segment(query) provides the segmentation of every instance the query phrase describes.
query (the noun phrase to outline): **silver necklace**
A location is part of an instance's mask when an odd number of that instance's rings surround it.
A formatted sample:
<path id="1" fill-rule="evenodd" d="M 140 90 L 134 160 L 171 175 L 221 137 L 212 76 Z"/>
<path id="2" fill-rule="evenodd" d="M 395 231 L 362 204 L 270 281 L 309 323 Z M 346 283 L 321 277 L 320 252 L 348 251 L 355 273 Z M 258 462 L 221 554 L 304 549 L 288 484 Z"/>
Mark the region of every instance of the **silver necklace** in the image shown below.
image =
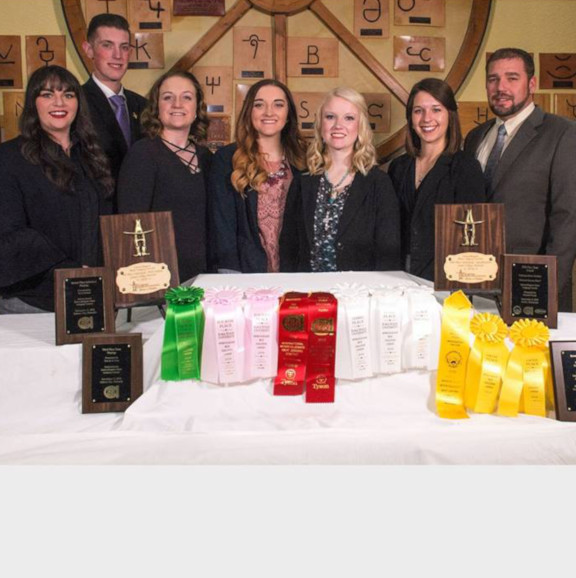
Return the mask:
<path id="1" fill-rule="evenodd" d="M 334 185 L 331 183 L 326 172 L 324 174 L 326 180 L 330 188 L 330 198 L 334 199 L 335 198 L 336 198 L 338 194 L 337 190 L 342 184 L 348 176 L 350 171 L 348 168 L 340 180 Z"/>

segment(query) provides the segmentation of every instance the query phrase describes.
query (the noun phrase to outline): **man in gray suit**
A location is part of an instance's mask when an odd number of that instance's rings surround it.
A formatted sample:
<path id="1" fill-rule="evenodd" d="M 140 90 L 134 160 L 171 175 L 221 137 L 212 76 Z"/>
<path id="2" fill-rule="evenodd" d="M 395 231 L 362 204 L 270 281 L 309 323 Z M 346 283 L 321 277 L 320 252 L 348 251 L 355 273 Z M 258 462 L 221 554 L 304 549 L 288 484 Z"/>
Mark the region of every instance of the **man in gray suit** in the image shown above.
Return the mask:
<path id="1" fill-rule="evenodd" d="M 464 148 L 478 157 L 493 193 L 490 201 L 505 204 L 506 248 L 508 253 L 553 255 L 557 256 L 559 304 L 560 311 L 571 311 L 571 274 L 576 252 L 576 123 L 565 118 L 544 112 L 534 104 L 533 97 L 536 87 L 533 58 L 527 52 L 513 47 L 498 50 L 491 55 L 486 66 L 486 87 L 489 107 L 497 117 L 473 129 L 466 137 Z"/>

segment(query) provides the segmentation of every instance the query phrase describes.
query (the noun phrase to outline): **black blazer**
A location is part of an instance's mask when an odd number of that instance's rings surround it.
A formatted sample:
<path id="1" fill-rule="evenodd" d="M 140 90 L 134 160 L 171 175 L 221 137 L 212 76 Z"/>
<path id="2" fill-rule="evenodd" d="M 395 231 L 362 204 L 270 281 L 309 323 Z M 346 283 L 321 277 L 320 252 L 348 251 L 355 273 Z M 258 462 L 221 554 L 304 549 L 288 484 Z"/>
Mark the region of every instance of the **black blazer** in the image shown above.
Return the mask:
<path id="1" fill-rule="evenodd" d="M 216 259 L 218 269 L 249 273 L 266 273 L 268 264 L 266 254 L 260 240 L 258 224 L 258 192 L 249 188 L 243 198 L 233 187 L 231 181 L 233 155 L 237 147 L 233 143 L 218 150 L 213 156 L 210 173 L 208 196 L 210 220 L 211 243 L 216 247 Z M 292 165 L 291 168 L 295 180 L 300 171 Z"/>
<path id="2" fill-rule="evenodd" d="M 110 162 L 113 178 L 117 179 L 122 161 L 128 149 L 126 141 L 115 117 L 114 112 L 107 98 L 91 77 L 82 87 L 89 106 L 91 118 L 99 138 L 99 142 Z M 140 122 L 141 114 L 148 102 L 145 98 L 125 88 L 124 92 L 129 113 L 131 128 L 131 135 L 132 143 L 138 140 L 142 137 Z"/>
<path id="3" fill-rule="evenodd" d="M 458 152 L 453 155 L 442 155 L 424 179 L 419 189 L 414 207 L 409 201 L 409 189 L 414 187 L 415 169 L 415 159 L 405 154 L 393 160 L 388 170 L 400 203 L 401 211 L 402 245 L 402 262 L 405 263 L 406 256 L 410 254 L 410 266 L 409 273 L 430 280 L 434 280 L 435 228 L 435 204 L 474 203 L 487 202 L 487 189 L 480 164 L 473 156 L 463 152 Z"/>
<path id="4" fill-rule="evenodd" d="M 400 247 L 400 214 L 398 201 L 389 177 L 377 167 L 373 167 L 366 176 L 356 172 L 340 219 L 336 244 L 337 268 L 341 271 L 401 270 Z M 319 184 L 321 176 L 306 173 L 294 179 L 288 194 L 280 243 L 281 271 L 291 272 L 296 271 L 306 272 L 311 270 L 311 251 L 314 241 L 314 220 Z"/>

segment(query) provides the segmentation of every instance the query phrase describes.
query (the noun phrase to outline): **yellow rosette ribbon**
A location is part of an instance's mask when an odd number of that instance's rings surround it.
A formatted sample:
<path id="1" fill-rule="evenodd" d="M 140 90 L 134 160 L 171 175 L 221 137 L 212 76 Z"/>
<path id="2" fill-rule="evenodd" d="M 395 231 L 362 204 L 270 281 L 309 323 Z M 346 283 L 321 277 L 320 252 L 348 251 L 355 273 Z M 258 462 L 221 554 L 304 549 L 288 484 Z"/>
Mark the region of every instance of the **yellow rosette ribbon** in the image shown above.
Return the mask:
<path id="1" fill-rule="evenodd" d="M 505 339 L 508 334 L 508 327 L 499 316 L 488 313 L 478 313 L 471 319 L 470 329 L 475 338 L 468 362 L 466 377 L 465 404 L 467 408 L 477 413 L 492 413 L 495 409 L 502 380 L 506 367 L 509 355 L 509 351 L 505 343 Z"/>
<path id="2" fill-rule="evenodd" d="M 515 322 L 510 329 L 510 339 L 514 344 L 504 376 L 498 409 L 498 415 L 513 417 L 518 415 L 522 405 L 526 414 L 546 417 L 546 398 L 551 399 L 550 359 L 548 350 L 549 330 L 543 323 L 532 319 L 524 319 Z"/>
<path id="3" fill-rule="evenodd" d="M 470 350 L 469 344 L 470 330 L 470 317 L 472 306 L 465 294 L 461 291 L 457 291 L 445 299 L 442 312 L 441 337 L 436 389 L 436 404 L 438 415 L 443 418 L 452 419 L 459 419 L 468 418 L 464 405 L 464 396 L 466 369 Z"/>

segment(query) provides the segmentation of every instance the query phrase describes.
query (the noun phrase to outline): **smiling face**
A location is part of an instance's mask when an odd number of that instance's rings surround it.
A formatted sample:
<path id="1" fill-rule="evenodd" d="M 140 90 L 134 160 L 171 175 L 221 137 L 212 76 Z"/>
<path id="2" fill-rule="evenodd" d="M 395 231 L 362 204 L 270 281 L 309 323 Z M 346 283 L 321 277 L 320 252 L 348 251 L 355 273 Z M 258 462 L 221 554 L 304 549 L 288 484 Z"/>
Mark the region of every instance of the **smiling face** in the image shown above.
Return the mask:
<path id="1" fill-rule="evenodd" d="M 111 27 L 102 26 L 97 29 L 95 36 L 91 42 L 83 42 L 83 48 L 87 56 L 93 61 L 94 71 L 94 75 L 104 84 L 116 92 L 120 89 L 121 81 L 127 69 L 131 51 L 130 42 L 130 36 L 127 31 Z"/>
<path id="2" fill-rule="evenodd" d="M 41 128 L 55 140 L 60 141 L 69 135 L 71 126 L 76 117 L 78 109 L 78 101 L 75 93 L 71 90 L 62 87 L 59 89 L 48 87 L 41 90 L 35 102 Z"/>
<path id="3" fill-rule="evenodd" d="M 429 92 L 421 91 L 415 95 L 411 115 L 411 127 L 420 139 L 422 145 L 429 144 L 437 144 L 445 148 L 447 140 L 447 133 L 449 125 L 449 113 L 445 106 L 438 101 Z"/>
<path id="4" fill-rule="evenodd" d="M 360 117 L 360 113 L 357 106 L 345 99 L 340 97 L 333 97 L 328 100 L 322 109 L 321 128 L 321 135 L 324 142 L 329 149 L 343 151 L 352 151 L 358 136 Z"/>
<path id="5" fill-rule="evenodd" d="M 286 124 L 288 117 L 288 103 L 287 98 L 283 90 L 279 87 L 272 85 L 265 85 L 260 88 L 256 94 L 252 108 L 251 115 L 251 121 L 254 128 L 260 137 L 271 138 L 280 137 L 282 130 Z"/>
<path id="6" fill-rule="evenodd" d="M 486 87 L 489 105 L 493 113 L 501 119 L 508 119 L 515 116 L 533 101 L 533 96 L 536 86 L 536 77 L 529 78 L 525 68 L 524 61 L 520 58 L 504 58 L 495 61 L 490 64 L 487 74 Z"/>
<path id="7" fill-rule="evenodd" d="M 158 110 L 159 119 L 162 124 L 164 130 L 184 130 L 188 132 L 196 117 L 197 105 L 197 98 L 196 89 L 193 83 L 187 78 L 177 76 L 173 76 L 166 79 L 161 85 L 159 89 Z"/>

